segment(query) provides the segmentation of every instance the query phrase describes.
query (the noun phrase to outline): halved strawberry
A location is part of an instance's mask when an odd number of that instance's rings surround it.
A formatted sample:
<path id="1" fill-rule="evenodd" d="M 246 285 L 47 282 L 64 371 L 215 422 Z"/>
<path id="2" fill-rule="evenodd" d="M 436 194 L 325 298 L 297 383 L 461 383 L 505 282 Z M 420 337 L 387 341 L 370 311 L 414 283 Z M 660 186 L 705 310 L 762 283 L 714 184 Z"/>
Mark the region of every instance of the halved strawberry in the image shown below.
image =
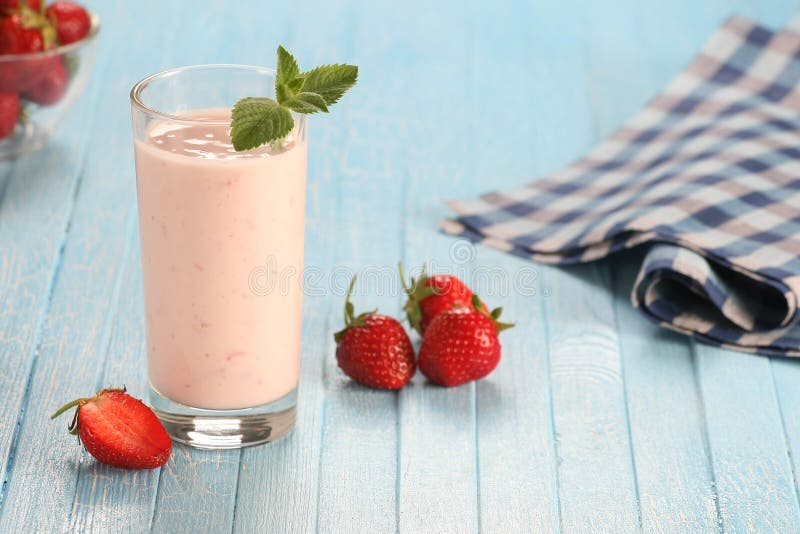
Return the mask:
<path id="1" fill-rule="evenodd" d="M 77 434 L 81 442 L 89 453 L 100 462 L 117 467 L 132 469 L 152 469 L 163 465 L 168 461 L 172 447 L 171 439 L 161 423 L 151 409 L 139 400 L 127 394 L 125 388 L 110 388 L 99 391 L 94 397 L 77 399 L 61 407 L 50 419 L 54 419 L 68 410 L 76 407 L 75 413 L 68 428 L 72 434 Z"/>

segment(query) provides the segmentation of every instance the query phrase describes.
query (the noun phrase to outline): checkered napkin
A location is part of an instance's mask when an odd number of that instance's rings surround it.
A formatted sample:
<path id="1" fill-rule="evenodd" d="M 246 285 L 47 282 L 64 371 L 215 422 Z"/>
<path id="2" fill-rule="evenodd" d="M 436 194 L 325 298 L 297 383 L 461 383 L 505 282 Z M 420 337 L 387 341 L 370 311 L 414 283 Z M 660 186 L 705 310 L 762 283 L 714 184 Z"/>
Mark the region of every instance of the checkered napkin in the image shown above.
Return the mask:
<path id="1" fill-rule="evenodd" d="M 450 203 L 457 218 L 442 222 L 443 230 L 535 260 L 555 264 L 588 262 L 640 244 L 650 245 L 632 293 L 633 304 L 656 323 L 732 349 L 771 355 L 800 356 L 800 97 L 800 26 L 776 33 L 736 15 L 727 20 L 685 70 L 628 123 L 583 158 L 559 172 L 513 190 L 488 193 L 475 200 Z"/>

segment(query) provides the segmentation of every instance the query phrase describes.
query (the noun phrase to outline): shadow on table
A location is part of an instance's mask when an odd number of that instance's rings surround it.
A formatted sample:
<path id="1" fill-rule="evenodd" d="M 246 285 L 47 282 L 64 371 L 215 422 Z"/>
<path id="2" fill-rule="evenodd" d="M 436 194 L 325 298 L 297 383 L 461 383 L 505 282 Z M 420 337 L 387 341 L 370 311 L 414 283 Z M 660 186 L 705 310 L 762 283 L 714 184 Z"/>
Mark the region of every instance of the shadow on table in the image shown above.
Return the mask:
<path id="1" fill-rule="evenodd" d="M 692 337 L 660 326 L 650 321 L 642 314 L 635 310 L 630 302 L 630 295 L 648 249 L 647 244 L 636 248 L 615 254 L 608 258 L 587 264 L 573 266 L 555 267 L 561 269 L 593 286 L 611 292 L 615 300 L 625 302 L 615 302 L 617 306 L 628 306 L 631 310 L 631 314 L 618 314 L 619 328 L 647 328 L 647 336 L 665 342 L 673 343 L 682 341 L 688 343 Z M 756 355 L 756 357 L 765 357 L 779 361 L 784 365 L 792 367 L 796 365 L 800 366 L 800 358 L 777 356 L 771 356 Z M 642 321 L 632 322 L 633 315 L 638 316 Z M 702 340 L 694 342 L 703 344 Z"/>
<path id="2" fill-rule="evenodd" d="M 630 250 L 621 251 L 605 258 L 585 264 L 554 266 L 554 268 L 559 269 L 592 285 L 611 292 L 618 297 L 628 298 L 632 289 L 637 275 L 644 261 L 648 246 L 644 245 Z"/>

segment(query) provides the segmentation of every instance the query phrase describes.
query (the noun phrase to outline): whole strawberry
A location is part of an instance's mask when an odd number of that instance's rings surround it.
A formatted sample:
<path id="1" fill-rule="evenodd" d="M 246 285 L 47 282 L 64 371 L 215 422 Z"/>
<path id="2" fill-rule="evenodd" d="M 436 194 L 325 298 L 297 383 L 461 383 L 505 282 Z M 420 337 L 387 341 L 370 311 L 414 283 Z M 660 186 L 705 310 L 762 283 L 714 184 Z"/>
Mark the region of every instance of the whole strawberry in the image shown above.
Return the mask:
<path id="1" fill-rule="evenodd" d="M 77 407 L 71 423 L 68 428 L 72 434 L 77 434 L 81 442 L 89 453 L 100 462 L 117 467 L 131 469 L 152 469 L 163 465 L 168 461 L 172 447 L 171 439 L 161 423 L 150 408 L 139 400 L 127 394 L 124 389 L 102 389 L 94 397 L 77 399 L 60 408 L 51 418 L 55 418 L 72 408 Z"/>
<path id="2" fill-rule="evenodd" d="M 69 83 L 69 76 L 62 59 L 58 54 L 50 57 L 43 58 L 39 61 L 42 70 L 32 86 L 22 91 L 21 96 L 26 100 L 42 105 L 51 105 L 56 103 L 63 97 L 67 90 Z"/>
<path id="3" fill-rule="evenodd" d="M 498 337 L 499 332 L 514 325 L 498 322 L 502 309 L 498 308 L 489 313 L 477 296 L 473 296 L 473 300 L 470 307 L 453 308 L 437 315 L 432 321 L 425 332 L 419 351 L 419 366 L 422 373 L 432 381 L 443 386 L 456 386 L 485 377 L 498 366 L 501 354 L 501 347 Z"/>
<path id="4" fill-rule="evenodd" d="M 368 312 L 355 316 L 353 304 L 349 301 L 356 281 L 354 277 L 350 285 L 345 304 L 345 327 L 334 335 L 337 345 L 336 356 L 339 367 L 352 379 L 366 386 L 382 389 L 398 389 L 404 386 L 414 374 L 416 369 L 412 344 L 402 325 L 396 319 L 373 312 Z"/>
<path id="5" fill-rule="evenodd" d="M 66 1 L 58 1 L 52 3 L 46 8 L 45 13 L 55 27 L 59 43 L 62 45 L 69 44 L 81 40 L 88 35 L 91 27 L 91 19 L 87 11 L 81 6 L 72 2 Z"/>
<path id="6" fill-rule="evenodd" d="M 49 57 L 37 55 L 30 55 L 47 49 L 55 38 L 52 30 L 44 18 L 34 15 L 32 23 L 26 23 L 23 16 L 15 14 L 10 16 L 0 17 L 0 55 L 15 54 L 21 57 L 12 59 L 7 58 L 0 62 L 0 92 L 13 92 L 18 93 L 32 87 L 43 76 L 47 73 Z"/>
<path id="7" fill-rule="evenodd" d="M 0 18 L 0 54 L 21 54 L 42 51 L 45 47 L 44 39 L 42 33 L 38 27 L 30 27 L 24 23 L 22 16 L 15 14 Z"/>
<path id="8" fill-rule="evenodd" d="M 20 115 L 20 101 L 18 95 L 11 93 L 0 93 L 0 140 L 12 134 Z"/>
<path id="9" fill-rule="evenodd" d="M 423 272 L 418 280 L 411 278 L 407 286 L 401 263 L 399 269 L 401 281 L 408 297 L 405 307 L 406 314 L 410 324 L 420 335 L 424 335 L 433 318 L 443 312 L 459 307 L 470 307 L 473 296 L 473 292 L 459 279 L 452 275 L 428 275 Z"/>

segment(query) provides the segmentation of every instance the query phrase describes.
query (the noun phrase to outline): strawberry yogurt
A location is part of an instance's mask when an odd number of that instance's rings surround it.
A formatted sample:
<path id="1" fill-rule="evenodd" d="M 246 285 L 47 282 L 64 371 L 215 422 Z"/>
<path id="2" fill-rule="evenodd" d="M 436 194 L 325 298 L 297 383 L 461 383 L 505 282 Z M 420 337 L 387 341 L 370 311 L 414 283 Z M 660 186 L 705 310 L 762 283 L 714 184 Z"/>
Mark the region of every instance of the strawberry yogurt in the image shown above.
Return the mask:
<path id="1" fill-rule="evenodd" d="M 227 109 L 195 111 L 190 119 L 212 119 L 219 122 L 151 122 L 144 138 L 135 140 L 135 150 L 146 313 L 148 366 L 151 385 L 158 393 L 178 403 L 197 408 L 225 410 L 253 407 L 277 400 L 293 391 L 298 384 L 301 329 L 301 274 L 302 270 L 307 142 L 302 118 L 280 148 L 265 147 L 241 153 L 235 152 L 230 143 Z M 268 292 L 253 287 L 253 272 L 260 270 L 263 277 L 265 264 L 276 281 L 283 276 L 287 283 L 274 283 Z"/>

